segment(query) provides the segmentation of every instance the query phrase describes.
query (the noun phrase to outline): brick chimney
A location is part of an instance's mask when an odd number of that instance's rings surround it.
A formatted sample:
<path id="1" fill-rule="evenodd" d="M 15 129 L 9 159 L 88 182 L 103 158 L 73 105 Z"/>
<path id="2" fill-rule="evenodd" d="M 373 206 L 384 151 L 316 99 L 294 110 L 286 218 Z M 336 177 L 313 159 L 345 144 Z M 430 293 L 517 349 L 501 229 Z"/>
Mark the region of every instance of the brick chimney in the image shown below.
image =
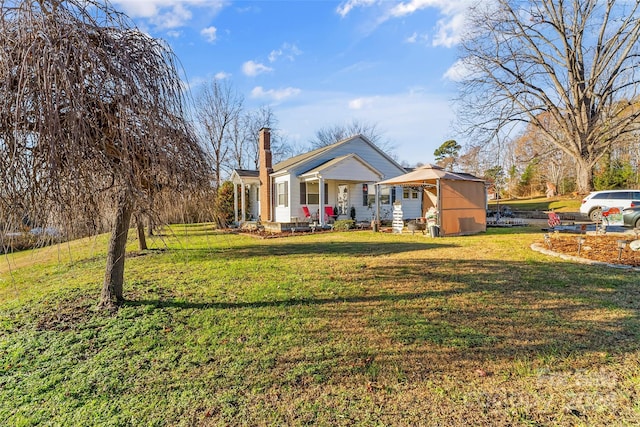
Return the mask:
<path id="1" fill-rule="evenodd" d="M 259 168 L 260 190 L 260 217 L 261 221 L 271 221 L 271 184 L 269 176 L 272 172 L 272 156 L 270 146 L 270 128 L 262 128 L 259 132 Z"/>

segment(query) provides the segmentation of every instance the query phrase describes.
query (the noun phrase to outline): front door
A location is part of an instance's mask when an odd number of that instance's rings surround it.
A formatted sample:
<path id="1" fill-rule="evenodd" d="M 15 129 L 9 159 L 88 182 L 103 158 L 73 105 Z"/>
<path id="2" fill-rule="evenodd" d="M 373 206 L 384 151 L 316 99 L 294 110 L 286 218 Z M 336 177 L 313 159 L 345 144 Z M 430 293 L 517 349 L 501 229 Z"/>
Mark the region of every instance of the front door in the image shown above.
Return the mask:
<path id="1" fill-rule="evenodd" d="M 337 200 L 338 204 L 338 210 L 337 215 L 349 215 L 349 204 L 348 185 L 342 185 L 338 185 L 338 196 Z"/>

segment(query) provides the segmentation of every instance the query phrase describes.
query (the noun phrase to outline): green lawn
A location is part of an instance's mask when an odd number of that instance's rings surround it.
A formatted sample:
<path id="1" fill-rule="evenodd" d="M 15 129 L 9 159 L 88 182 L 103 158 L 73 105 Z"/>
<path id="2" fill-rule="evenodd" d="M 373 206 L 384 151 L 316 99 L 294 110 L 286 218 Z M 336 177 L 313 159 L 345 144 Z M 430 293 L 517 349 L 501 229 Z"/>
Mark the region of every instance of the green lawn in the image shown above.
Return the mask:
<path id="1" fill-rule="evenodd" d="M 125 306 L 112 315 L 94 310 L 102 280 L 106 239 L 100 237 L 6 257 L 0 265 L 0 425 L 126 426 L 261 425 L 640 425 L 640 302 L 639 273 L 569 263 L 531 251 L 528 245 L 542 237 L 539 229 L 493 229 L 479 236 L 442 238 L 362 232 L 328 233 L 273 239 L 214 233 L 205 226 L 181 226 L 149 243 L 156 249 L 137 254 L 134 240 L 126 263 Z"/>
<path id="2" fill-rule="evenodd" d="M 509 206 L 513 211 L 548 211 L 553 210 L 557 212 L 578 212 L 581 204 L 582 198 L 555 197 L 551 198 L 541 197 L 537 197 L 533 198 L 513 199 L 504 199 L 497 201 L 493 200 L 489 202 L 489 208 L 494 210 L 496 204 Z"/>

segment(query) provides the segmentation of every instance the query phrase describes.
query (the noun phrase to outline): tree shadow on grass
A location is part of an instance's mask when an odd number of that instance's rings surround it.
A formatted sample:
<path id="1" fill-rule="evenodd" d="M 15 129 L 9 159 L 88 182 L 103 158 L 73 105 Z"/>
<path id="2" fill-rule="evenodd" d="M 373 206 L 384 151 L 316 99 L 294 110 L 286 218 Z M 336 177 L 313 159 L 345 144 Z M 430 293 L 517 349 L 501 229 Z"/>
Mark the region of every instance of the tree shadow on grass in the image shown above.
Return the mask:
<path id="1" fill-rule="evenodd" d="M 419 251 L 440 248 L 455 247 L 457 246 L 449 243 L 423 242 L 359 242 L 355 241 L 343 242 L 330 241 L 326 242 L 289 242 L 285 244 L 238 245 L 231 248 L 215 248 L 181 249 L 175 251 L 175 256 L 187 260 L 211 259 L 213 257 L 221 255 L 226 259 L 244 259 L 253 257 L 313 255 L 350 255 L 359 257 L 387 255 L 415 251 Z"/>
<path id="2" fill-rule="evenodd" d="M 127 301 L 124 306 L 149 306 L 155 309 L 214 310 L 232 310 L 250 318 L 264 314 L 264 309 L 270 309 L 303 320 L 310 310 L 335 332 L 338 340 L 353 340 L 365 338 L 373 343 L 382 340 L 392 343 L 386 351 L 390 360 L 404 354 L 408 357 L 433 359 L 434 348 L 446 349 L 450 359 L 466 363 L 483 360 L 505 360 L 524 354 L 539 358 L 551 353 L 572 354 L 595 353 L 619 354 L 638 350 L 640 339 L 640 293 L 635 275 L 605 268 L 552 262 L 503 262 L 498 260 L 396 259 L 386 264 L 372 267 L 371 280 L 360 295 L 310 298 L 290 298 L 256 301 L 187 301 L 172 299 L 143 299 Z M 354 318 L 360 325 L 354 329 Z M 399 248 L 414 248 L 410 244 Z"/>

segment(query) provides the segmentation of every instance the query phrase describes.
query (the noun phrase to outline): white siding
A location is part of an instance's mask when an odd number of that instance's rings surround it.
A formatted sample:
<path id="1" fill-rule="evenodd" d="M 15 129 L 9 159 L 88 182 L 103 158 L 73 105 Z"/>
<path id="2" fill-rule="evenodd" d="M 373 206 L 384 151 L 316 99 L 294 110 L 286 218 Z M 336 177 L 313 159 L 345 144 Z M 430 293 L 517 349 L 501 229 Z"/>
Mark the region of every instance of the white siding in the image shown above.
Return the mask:
<path id="1" fill-rule="evenodd" d="M 402 199 L 402 187 L 397 187 L 397 190 L 399 197 L 396 198 L 396 201 L 400 201 L 402 205 L 403 217 L 405 219 L 414 219 L 422 217 L 423 215 L 421 212 L 421 193 L 418 199 Z"/>
<path id="2" fill-rule="evenodd" d="M 381 179 L 387 179 L 404 174 L 405 170 L 393 163 L 365 141 L 359 138 L 355 138 L 347 142 L 336 147 L 309 161 L 290 170 L 293 175 L 298 175 L 322 164 L 334 158 L 350 154 L 356 154 L 373 167 L 384 175 Z"/>
<path id="3" fill-rule="evenodd" d="M 290 181 L 290 175 L 285 175 L 275 178 L 274 198 L 275 206 L 275 222 L 289 222 L 291 216 L 292 196 L 291 198 L 292 189 L 296 184 L 292 185 Z M 288 206 L 278 206 L 278 198 L 277 187 L 279 183 L 283 183 L 288 182 Z"/>
<path id="4" fill-rule="evenodd" d="M 276 222 L 288 222 L 292 216 L 303 217 L 300 201 L 299 181 L 297 176 L 302 174 L 338 157 L 355 154 L 382 174 L 381 180 L 392 178 L 404 174 L 406 171 L 386 157 L 364 140 L 358 137 L 344 143 L 306 162 L 296 165 L 288 170 L 291 175 L 284 175 L 276 178 L 276 182 L 289 180 L 289 206 L 285 208 L 276 207 L 275 218 Z M 356 221 L 369 221 L 375 216 L 375 205 L 370 208 L 363 204 L 362 184 L 352 182 L 363 179 L 356 169 L 345 169 L 343 165 L 338 164 L 333 172 L 339 171 L 343 180 L 329 180 L 325 181 L 328 185 L 328 205 L 337 206 L 337 185 L 344 184 L 349 184 L 349 205 L 356 208 Z M 421 199 L 413 200 L 402 200 L 402 188 L 397 187 L 395 200 L 402 202 L 404 219 L 411 219 L 421 217 Z M 391 219 L 392 205 L 381 205 L 381 218 Z M 308 205 L 312 213 L 318 209 L 318 205 Z M 349 219 L 348 214 L 339 219 Z M 369 188 L 373 188 L 373 183 L 369 182 Z"/>

